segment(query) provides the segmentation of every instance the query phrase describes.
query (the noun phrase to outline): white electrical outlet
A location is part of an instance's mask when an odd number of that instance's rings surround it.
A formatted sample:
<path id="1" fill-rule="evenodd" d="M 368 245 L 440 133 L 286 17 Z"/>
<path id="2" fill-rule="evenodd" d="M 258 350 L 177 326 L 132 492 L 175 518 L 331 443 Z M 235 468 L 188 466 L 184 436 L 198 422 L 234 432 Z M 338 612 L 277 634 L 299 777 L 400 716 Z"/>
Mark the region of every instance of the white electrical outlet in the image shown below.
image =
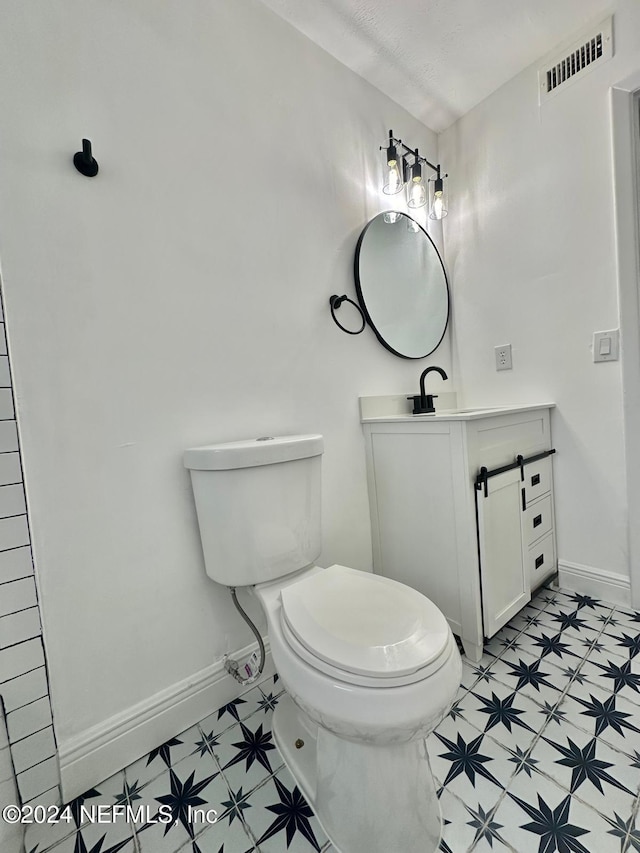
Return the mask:
<path id="1" fill-rule="evenodd" d="M 511 344 L 507 344 L 495 347 L 495 352 L 496 370 L 499 371 L 512 369 L 512 357 Z"/>

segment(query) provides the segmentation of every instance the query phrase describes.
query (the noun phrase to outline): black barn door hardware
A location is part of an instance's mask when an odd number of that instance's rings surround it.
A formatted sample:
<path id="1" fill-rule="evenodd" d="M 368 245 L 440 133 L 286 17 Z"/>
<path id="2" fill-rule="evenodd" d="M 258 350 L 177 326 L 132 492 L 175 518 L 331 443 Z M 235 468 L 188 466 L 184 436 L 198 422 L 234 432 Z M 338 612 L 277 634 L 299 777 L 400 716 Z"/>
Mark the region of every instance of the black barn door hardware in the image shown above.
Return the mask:
<path id="1" fill-rule="evenodd" d="M 556 453 L 555 448 L 534 455 L 526 458 L 519 454 L 516 458 L 513 463 L 493 469 L 487 469 L 485 466 L 481 467 L 475 481 L 475 489 L 478 491 L 483 490 L 486 498 L 488 495 L 488 480 L 493 477 L 515 468 L 520 468 L 522 482 L 525 478 L 524 469 L 526 465 L 539 460 Z"/>

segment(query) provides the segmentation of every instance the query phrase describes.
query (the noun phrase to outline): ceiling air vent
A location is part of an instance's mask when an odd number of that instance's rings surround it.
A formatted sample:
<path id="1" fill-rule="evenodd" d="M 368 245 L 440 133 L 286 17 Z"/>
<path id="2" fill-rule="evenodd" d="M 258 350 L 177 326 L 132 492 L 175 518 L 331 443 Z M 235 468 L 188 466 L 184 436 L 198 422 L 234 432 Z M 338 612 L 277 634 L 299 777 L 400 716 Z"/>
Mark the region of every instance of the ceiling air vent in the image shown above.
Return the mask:
<path id="1" fill-rule="evenodd" d="M 554 56 L 550 57 L 538 70 L 540 104 L 544 103 L 547 99 L 590 70 L 596 65 L 612 57 L 613 53 L 612 28 L 612 18 L 610 17 L 597 26 L 591 29 L 564 50 L 556 52 Z"/>

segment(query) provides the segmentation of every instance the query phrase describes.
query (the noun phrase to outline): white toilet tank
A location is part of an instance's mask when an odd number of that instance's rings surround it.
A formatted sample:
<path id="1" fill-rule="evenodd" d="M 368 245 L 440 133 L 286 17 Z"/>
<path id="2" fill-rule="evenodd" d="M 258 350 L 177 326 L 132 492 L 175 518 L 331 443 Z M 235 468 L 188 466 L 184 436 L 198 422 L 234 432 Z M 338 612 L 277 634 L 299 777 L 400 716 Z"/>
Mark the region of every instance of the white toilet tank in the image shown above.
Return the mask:
<path id="1" fill-rule="evenodd" d="M 216 444 L 188 449 L 184 454 L 184 464 L 190 471 L 207 574 L 218 583 L 228 586 L 251 585 L 277 579 L 312 564 L 321 551 L 321 455 L 323 451 L 322 435 L 292 435 Z"/>

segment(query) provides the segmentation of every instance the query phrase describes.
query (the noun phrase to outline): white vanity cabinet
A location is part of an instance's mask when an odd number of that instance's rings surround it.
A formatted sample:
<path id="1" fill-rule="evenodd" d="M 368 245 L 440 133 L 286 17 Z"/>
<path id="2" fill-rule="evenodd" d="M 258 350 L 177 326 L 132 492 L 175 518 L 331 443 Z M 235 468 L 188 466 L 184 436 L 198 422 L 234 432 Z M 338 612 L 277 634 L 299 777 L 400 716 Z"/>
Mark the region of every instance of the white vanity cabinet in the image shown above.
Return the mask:
<path id="1" fill-rule="evenodd" d="M 410 585 L 427 595 L 445 614 L 455 634 L 461 638 L 468 658 L 480 660 L 484 640 L 489 638 L 530 600 L 532 590 L 556 571 L 550 424 L 550 404 L 497 409 L 438 412 L 434 416 L 416 417 L 406 415 L 363 417 L 372 528 L 374 571 Z"/>

